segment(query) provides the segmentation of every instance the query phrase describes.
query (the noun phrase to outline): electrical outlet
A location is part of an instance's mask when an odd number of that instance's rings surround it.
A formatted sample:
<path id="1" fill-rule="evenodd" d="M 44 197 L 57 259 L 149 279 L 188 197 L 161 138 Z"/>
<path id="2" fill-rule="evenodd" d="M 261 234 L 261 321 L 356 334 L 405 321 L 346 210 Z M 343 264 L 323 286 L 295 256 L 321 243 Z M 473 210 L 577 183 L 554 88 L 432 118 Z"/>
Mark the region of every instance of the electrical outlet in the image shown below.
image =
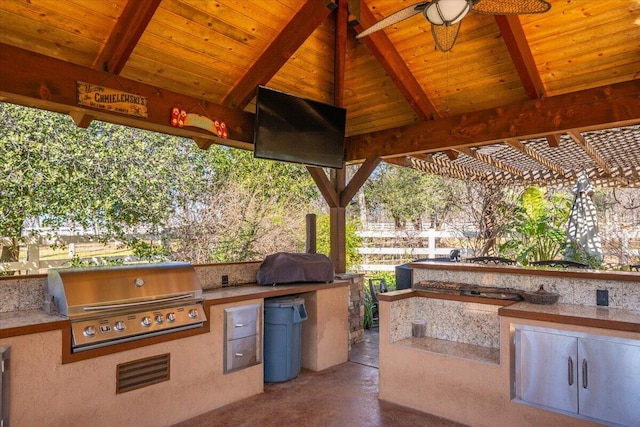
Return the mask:
<path id="1" fill-rule="evenodd" d="M 221 279 L 222 285 L 223 286 L 228 286 L 229 284 L 229 282 L 228 275 L 222 275 Z"/>
<path id="2" fill-rule="evenodd" d="M 608 290 L 597 290 L 596 302 L 598 306 L 608 306 L 609 304 L 609 299 Z"/>

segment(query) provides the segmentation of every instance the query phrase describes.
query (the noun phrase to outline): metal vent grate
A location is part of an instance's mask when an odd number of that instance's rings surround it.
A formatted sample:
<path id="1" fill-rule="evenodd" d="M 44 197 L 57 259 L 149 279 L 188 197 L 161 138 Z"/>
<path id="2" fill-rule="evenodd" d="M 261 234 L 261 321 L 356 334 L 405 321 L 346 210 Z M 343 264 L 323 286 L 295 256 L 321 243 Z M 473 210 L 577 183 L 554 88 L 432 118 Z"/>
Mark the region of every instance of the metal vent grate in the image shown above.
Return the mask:
<path id="1" fill-rule="evenodd" d="M 122 393 L 143 387 L 170 380 L 170 353 L 160 355 L 121 364 L 117 366 L 116 383 L 116 393 Z"/>

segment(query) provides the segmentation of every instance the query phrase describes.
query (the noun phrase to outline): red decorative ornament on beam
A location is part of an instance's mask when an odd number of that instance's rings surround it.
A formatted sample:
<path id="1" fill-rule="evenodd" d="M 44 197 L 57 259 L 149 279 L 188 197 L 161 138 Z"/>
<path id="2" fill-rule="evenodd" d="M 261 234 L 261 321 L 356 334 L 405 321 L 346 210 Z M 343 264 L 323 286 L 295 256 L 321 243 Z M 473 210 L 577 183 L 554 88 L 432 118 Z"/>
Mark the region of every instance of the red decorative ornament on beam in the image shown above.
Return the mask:
<path id="1" fill-rule="evenodd" d="M 171 111 L 171 116 L 170 123 L 172 126 L 181 128 L 187 126 L 200 128 L 208 131 L 221 138 L 226 139 L 228 138 L 228 133 L 226 124 L 223 122 L 218 120 L 214 120 L 208 117 L 194 113 L 187 113 L 187 111 L 178 107 L 173 107 Z"/>

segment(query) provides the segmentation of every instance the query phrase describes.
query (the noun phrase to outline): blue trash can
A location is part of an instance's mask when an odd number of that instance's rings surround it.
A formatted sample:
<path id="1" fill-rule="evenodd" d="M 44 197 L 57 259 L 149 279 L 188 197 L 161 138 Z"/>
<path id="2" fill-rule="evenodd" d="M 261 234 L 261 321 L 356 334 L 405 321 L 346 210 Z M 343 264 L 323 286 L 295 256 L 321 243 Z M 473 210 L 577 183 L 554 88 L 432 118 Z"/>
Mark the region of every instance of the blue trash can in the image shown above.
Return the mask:
<path id="1" fill-rule="evenodd" d="M 294 378 L 299 374 L 301 367 L 301 356 L 302 322 L 307 319 L 307 315 L 303 298 L 294 296 L 277 298 L 265 299 L 264 310 L 264 348 L 263 361 L 265 382 L 283 382 Z"/>

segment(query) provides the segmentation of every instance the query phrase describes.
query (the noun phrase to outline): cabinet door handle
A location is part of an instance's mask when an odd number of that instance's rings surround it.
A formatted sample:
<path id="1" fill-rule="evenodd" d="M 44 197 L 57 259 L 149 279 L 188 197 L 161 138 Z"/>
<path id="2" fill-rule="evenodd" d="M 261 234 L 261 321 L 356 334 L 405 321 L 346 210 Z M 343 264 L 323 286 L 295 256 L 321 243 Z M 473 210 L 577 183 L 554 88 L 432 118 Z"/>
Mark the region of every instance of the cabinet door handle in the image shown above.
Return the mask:
<path id="1" fill-rule="evenodd" d="M 242 323 L 237 323 L 236 322 L 235 327 L 243 327 L 246 325 Z"/>
<path id="2" fill-rule="evenodd" d="M 583 359 L 582 366 L 582 374 L 583 388 L 586 389 L 587 389 L 588 385 L 588 367 L 587 360 L 585 359 Z"/>
<path id="3" fill-rule="evenodd" d="M 242 353 L 235 353 L 235 356 L 238 357 L 242 357 L 245 355 Z"/>
<path id="4" fill-rule="evenodd" d="M 574 381 L 574 376 L 573 361 L 571 357 L 568 357 L 568 385 L 571 386 L 573 385 Z"/>

